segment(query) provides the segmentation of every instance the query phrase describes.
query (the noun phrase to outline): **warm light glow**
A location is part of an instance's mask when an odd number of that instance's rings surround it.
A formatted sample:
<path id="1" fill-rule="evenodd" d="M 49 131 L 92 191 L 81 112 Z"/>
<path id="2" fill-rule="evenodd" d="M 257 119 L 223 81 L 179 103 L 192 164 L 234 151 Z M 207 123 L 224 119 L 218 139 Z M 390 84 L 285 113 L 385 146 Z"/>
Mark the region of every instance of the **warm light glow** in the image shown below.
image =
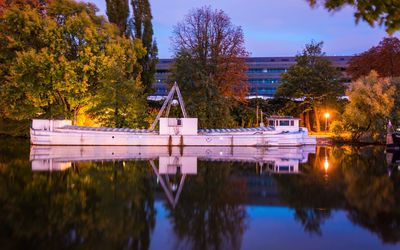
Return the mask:
<path id="1" fill-rule="evenodd" d="M 329 163 L 327 158 L 325 158 L 324 165 L 325 172 L 327 172 L 329 168 Z"/>
<path id="2" fill-rule="evenodd" d="M 330 116 L 330 113 L 326 112 L 325 114 L 324 112 L 324 116 L 327 120 Z"/>

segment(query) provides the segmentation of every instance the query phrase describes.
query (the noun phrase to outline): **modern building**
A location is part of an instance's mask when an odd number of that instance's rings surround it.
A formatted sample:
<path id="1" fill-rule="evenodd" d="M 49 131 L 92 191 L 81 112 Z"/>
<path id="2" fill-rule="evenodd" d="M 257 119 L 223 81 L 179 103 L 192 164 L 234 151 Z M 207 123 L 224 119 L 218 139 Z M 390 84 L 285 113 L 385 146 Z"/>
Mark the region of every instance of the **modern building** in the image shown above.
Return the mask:
<path id="1" fill-rule="evenodd" d="M 275 93 L 281 81 L 281 74 L 288 71 L 289 67 L 296 63 L 296 57 L 250 57 L 245 59 L 248 66 L 247 77 L 248 75 L 249 93 L 249 98 L 259 97 L 264 98 L 271 98 Z M 171 59 L 160 59 L 157 65 L 156 78 L 156 82 L 153 86 L 156 91 L 154 95 L 160 98 L 168 94 L 168 88 L 166 82 L 173 60 Z M 344 78 L 346 78 L 345 71 L 351 56 L 327 56 L 326 58 L 330 60 L 334 66 L 335 66 L 343 72 Z"/>

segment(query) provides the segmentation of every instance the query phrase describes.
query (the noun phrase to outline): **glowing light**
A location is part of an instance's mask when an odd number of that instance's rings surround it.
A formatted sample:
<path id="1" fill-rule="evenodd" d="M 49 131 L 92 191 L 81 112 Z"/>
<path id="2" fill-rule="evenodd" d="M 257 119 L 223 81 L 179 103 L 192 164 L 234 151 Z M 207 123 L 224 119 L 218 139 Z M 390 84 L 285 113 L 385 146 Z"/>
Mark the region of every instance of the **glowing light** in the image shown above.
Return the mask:
<path id="1" fill-rule="evenodd" d="M 324 116 L 327 120 L 330 116 L 330 113 L 326 112 L 325 114 L 324 112 Z"/>
<path id="2" fill-rule="evenodd" d="M 329 163 L 327 158 L 326 157 L 323 165 L 324 165 L 325 172 L 327 172 L 329 168 Z"/>

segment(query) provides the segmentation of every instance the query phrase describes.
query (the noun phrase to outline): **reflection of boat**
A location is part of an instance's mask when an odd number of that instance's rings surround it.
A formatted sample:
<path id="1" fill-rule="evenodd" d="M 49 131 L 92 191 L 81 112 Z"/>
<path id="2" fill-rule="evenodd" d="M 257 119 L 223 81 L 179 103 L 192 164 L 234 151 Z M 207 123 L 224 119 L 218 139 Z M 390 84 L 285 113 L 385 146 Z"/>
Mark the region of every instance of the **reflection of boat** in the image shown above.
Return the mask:
<path id="1" fill-rule="evenodd" d="M 169 146 L 179 145 L 180 146 L 285 146 L 316 145 L 316 137 L 309 137 L 307 129 L 299 127 L 299 119 L 291 117 L 271 117 L 269 120 L 269 126 L 262 126 L 255 128 L 239 128 L 233 129 L 229 128 L 215 129 L 198 129 L 198 123 L 197 118 L 188 118 L 186 112 L 182 97 L 178 86 L 174 84 L 165 101 L 157 117 L 149 130 L 141 129 L 117 128 L 102 128 L 79 126 L 72 126 L 70 120 L 50 120 L 34 119 L 30 131 L 31 144 L 36 145 L 106 145 Z M 173 98 L 175 91 L 178 97 L 184 119 L 183 118 L 160 118 L 166 108 L 167 117 L 171 106 L 173 102 Z M 154 130 L 159 120 L 159 131 Z"/>
<path id="2" fill-rule="evenodd" d="M 63 170 L 70 166 L 71 162 L 84 161 L 102 161 L 111 160 L 115 161 L 130 160 L 160 160 L 160 164 L 165 159 L 177 157 L 181 162 L 185 162 L 185 159 L 193 159 L 217 161 L 230 161 L 253 162 L 274 166 L 274 171 L 286 170 L 278 166 L 292 166 L 293 170 L 298 168 L 299 163 L 307 162 L 308 154 L 315 152 L 315 146 L 291 147 L 269 147 L 265 148 L 255 147 L 164 147 L 113 146 L 111 147 L 99 146 L 31 146 L 30 159 L 32 163 L 32 169 L 36 171 Z"/>
<path id="3" fill-rule="evenodd" d="M 108 147 L 102 146 L 32 146 L 30 152 L 30 158 L 33 171 L 62 171 L 72 167 L 72 162 L 87 161 L 118 161 L 141 160 L 148 160 L 170 204 L 175 207 L 178 202 L 187 175 L 197 175 L 197 160 L 210 161 L 225 161 L 254 162 L 261 168 L 270 173 L 299 173 L 299 163 L 305 163 L 308 158 L 308 154 L 315 153 L 315 146 L 291 147 L 270 147 L 266 148 L 254 147 L 153 147 L 119 146 Z M 158 168 L 156 165 L 155 160 L 158 160 Z"/>

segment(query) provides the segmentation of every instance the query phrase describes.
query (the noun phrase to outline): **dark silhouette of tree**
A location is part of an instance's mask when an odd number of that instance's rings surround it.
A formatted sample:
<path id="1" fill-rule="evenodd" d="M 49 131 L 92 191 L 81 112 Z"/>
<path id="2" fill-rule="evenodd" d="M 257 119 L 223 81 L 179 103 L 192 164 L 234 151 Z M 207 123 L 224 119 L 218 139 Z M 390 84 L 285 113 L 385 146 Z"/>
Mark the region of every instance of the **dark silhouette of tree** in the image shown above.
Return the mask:
<path id="1" fill-rule="evenodd" d="M 328 11 L 337 11 L 347 5 L 354 7 L 356 11 L 355 11 L 354 15 L 357 23 L 361 20 L 366 21 L 372 28 L 376 24 L 384 26 L 389 34 L 393 34 L 395 31 L 400 30 L 400 2 L 398 1 L 367 0 L 307 0 L 312 7 L 316 6 L 320 1 Z"/>
<path id="2" fill-rule="evenodd" d="M 124 35 L 126 33 L 127 29 L 127 24 L 129 13 L 129 5 L 128 0 L 106 0 L 106 13 L 110 22 L 116 24 L 120 31 L 120 35 Z"/>
<path id="3" fill-rule="evenodd" d="M 131 0 L 131 3 L 133 11 L 133 17 L 130 21 L 129 28 L 130 35 L 133 37 L 141 40 L 143 45 L 147 52 L 139 61 L 142 67 L 141 80 L 145 88 L 146 93 L 150 94 L 153 92 L 152 85 L 155 81 L 156 64 L 158 63 L 158 50 L 156 41 L 153 38 L 153 32 L 152 19 L 151 8 L 150 4 L 148 0 Z"/>

